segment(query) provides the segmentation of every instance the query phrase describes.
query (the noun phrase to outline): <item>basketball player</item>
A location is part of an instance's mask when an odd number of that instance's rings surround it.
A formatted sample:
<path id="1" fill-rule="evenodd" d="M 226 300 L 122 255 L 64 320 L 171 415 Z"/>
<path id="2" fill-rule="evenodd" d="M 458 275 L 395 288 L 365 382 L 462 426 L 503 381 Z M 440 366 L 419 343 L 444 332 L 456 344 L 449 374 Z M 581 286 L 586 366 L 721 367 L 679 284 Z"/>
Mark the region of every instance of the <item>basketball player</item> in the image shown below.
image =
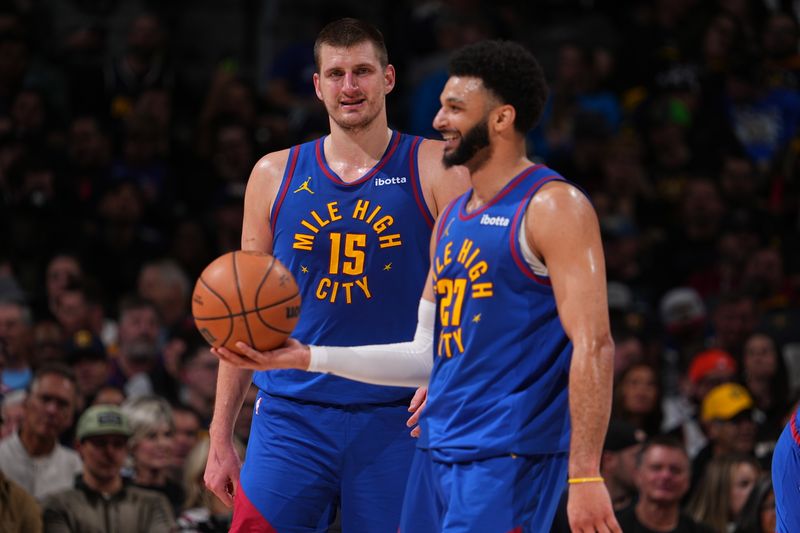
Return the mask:
<path id="1" fill-rule="evenodd" d="M 444 143 L 401 134 L 388 128 L 384 98 L 395 86 L 395 70 L 388 62 L 383 38 L 376 28 L 355 19 L 340 19 L 321 30 L 315 45 L 316 72 L 313 77 L 316 93 L 326 107 L 330 120 L 330 136 L 262 157 L 250 175 L 245 198 L 242 249 L 273 253 L 294 274 L 304 303 L 294 335 L 303 342 L 341 346 L 403 340 L 413 336 L 418 302 L 429 266 L 428 246 L 434 221 L 441 208 L 469 187 L 466 169 L 445 169 L 441 161 Z M 325 531 L 339 502 L 345 532 L 396 532 L 405 484 L 415 447 L 405 423 L 414 389 L 369 385 L 327 375 L 290 371 L 252 373 L 224 363 L 220 367 L 205 482 L 212 491 L 234 509 L 232 531 L 263 531 L 294 532 Z M 241 471 L 231 438 L 232 429 L 252 377 L 258 389 L 246 459 Z"/>
<path id="2" fill-rule="evenodd" d="M 242 357 L 220 348 L 219 355 L 234 364 L 252 368 L 299 368 L 388 385 L 429 385 L 427 405 L 421 416 L 421 435 L 406 490 L 400 529 L 403 533 L 548 531 L 562 490 L 568 482 L 568 517 L 573 532 L 620 532 L 599 467 L 611 400 L 613 345 L 609 330 L 604 261 L 597 218 L 589 201 L 580 190 L 546 166 L 534 165 L 526 156 L 524 135 L 539 118 L 547 93 L 544 76 L 533 56 L 518 44 L 486 40 L 455 53 L 434 125 L 445 137 L 444 164 L 468 167 L 473 188 L 443 210 L 433 234 L 431 271 L 420 302 L 418 326 L 412 342 L 362 347 L 306 347 L 295 342 L 273 352 L 261 353 L 241 344 Z"/>
<path id="3" fill-rule="evenodd" d="M 777 533 L 787 533 L 800 531 L 800 468 L 800 426 L 797 419 L 797 411 L 795 411 L 779 438 L 774 451 L 772 461 L 772 476 L 775 499 Z"/>

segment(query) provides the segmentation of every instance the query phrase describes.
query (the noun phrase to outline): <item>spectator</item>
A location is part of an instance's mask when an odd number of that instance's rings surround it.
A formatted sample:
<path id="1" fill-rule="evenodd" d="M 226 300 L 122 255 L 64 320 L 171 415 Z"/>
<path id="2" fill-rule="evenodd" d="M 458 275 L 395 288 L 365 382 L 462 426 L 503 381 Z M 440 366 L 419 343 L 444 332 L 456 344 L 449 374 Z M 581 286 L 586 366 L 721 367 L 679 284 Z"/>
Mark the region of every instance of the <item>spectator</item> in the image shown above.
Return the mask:
<path id="1" fill-rule="evenodd" d="M 71 366 L 75 373 L 80 406 L 84 407 L 92 404 L 95 397 L 100 390 L 108 381 L 110 373 L 110 365 L 105 348 L 100 339 L 87 330 L 80 330 L 68 341 L 66 351 L 66 362 Z"/>
<path id="2" fill-rule="evenodd" d="M 43 532 L 42 523 L 41 508 L 34 498 L 13 481 L 6 478 L 0 469 L 0 523 L 4 532 L 39 533 Z"/>
<path id="3" fill-rule="evenodd" d="M 20 301 L 0 300 L 0 341 L 4 342 L 7 354 L 7 360 L 2 376 L 2 384 L 4 388 L 12 390 L 25 388 L 30 384 L 33 374 L 30 366 L 32 342 L 32 318 L 30 309 Z"/>
<path id="4" fill-rule="evenodd" d="M 744 345 L 744 352 L 742 361 L 741 380 L 754 399 L 754 407 L 763 414 L 764 419 L 759 437 L 759 441 L 767 440 L 773 443 L 778 439 L 784 425 L 783 418 L 790 409 L 788 387 L 788 376 L 784 361 L 777 349 L 776 343 L 771 336 L 757 332 L 749 336 Z"/>
<path id="5" fill-rule="evenodd" d="M 107 384 L 98 391 L 93 400 L 92 405 L 106 405 L 104 404 L 122 406 L 126 398 L 124 392 L 118 388 Z"/>
<path id="6" fill-rule="evenodd" d="M 61 445 L 57 440 L 72 424 L 77 398 L 75 376 L 69 368 L 51 364 L 38 370 L 31 384 L 29 395 L 24 402 L 25 414 L 18 432 L 0 441 L 0 468 L 6 475 L 39 500 L 43 499 L 46 495 L 72 486 L 75 474 L 81 470 L 81 460 L 76 452 Z"/>
<path id="7" fill-rule="evenodd" d="M 604 479 L 609 491 L 615 511 L 619 511 L 626 508 L 632 504 L 637 493 L 635 480 L 636 460 L 646 436 L 644 432 L 625 421 L 611 419 L 605 441 L 601 463 L 601 474 Z"/>
<path id="8" fill-rule="evenodd" d="M 227 507 L 206 488 L 203 477 L 209 450 L 209 440 L 205 437 L 193 447 L 187 458 L 183 479 L 183 487 L 187 496 L 182 513 L 178 519 L 178 531 L 182 533 L 225 533 L 229 531 L 232 515 L 231 510 Z M 244 447 L 239 440 L 235 439 L 234 444 L 241 460 L 244 460 Z"/>
<path id="9" fill-rule="evenodd" d="M 715 531 L 732 531 L 735 523 L 739 518 L 748 496 L 755 485 L 761 472 L 760 466 L 754 457 L 746 455 L 726 455 L 716 457 L 709 463 L 696 490 L 693 494 L 688 506 L 688 511 L 695 520 L 708 526 Z"/>
<path id="10" fill-rule="evenodd" d="M 776 523 L 775 500 L 770 476 L 768 474 L 762 476 L 751 491 L 749 496 L 740 514 L 734 533 L 772 533 L 777 530 Z"/>
<path id="11" fill-rule="evenodd" d="M 713 312 L 712 318 L 715 345 L 739 360 L 741 356 L 745 340 L 754 332 L 759 318 L 754 300 L 748 295 L 741 293 L 728 293 L 721 296 Z"/>
<path id="12" fill-rule="evenodd" d="M 158 310 L 162 322 L 162 326 L 171 336 L 193 328 L 189 311 L 189 301 L 192 289 L 191 282 L 184 271 L 174 260 L 168 259 L 145 263 L 138 277 L 138 294 L 143 298 L 152 302 Z"/>
<path id="13" fill-rule="evenodd" d="M 662 427 L 665 432 L 676 432 L 682 435 L 690 457 L 694 459 L 707 443 L 707 439 L 698 419 L 698 412 L 703 399 L 715 386 L 735 380 L 737 373 L 737 363 L 728 353 L 718 349 L 710 349 L 698 353 L 691 361 L 682 390 L 683 394 L 675 395 L 666 399 L 664 405 L 665 420 Z"/>
<path id="14" fill-rule="evenodd" d="M 174 443 L 174 425 L 171 409 L 165 399 L 155 396 L 143 396 L 128 401 L 122 408 L 130 422 L 132 435 L 128 443 L 133 465 L 132 481 L 134 486 L 155 491 L 164 494 L 169 501 L 175 514 L 180 510 L 184 496 L 182 487 L 169 479 L 172 452 Z"/>
<path id="15" fill-rule="evenodd" d="M 42 316 L 47 316 L 47 314 L 54 317 L 56 314 L 56 307 L 58 299 L 70 284 L 80 281 L 83 276 L 83 268 L 77 256 L 70 253 L 56 253 L 47 264 L 45 276 L 46 304 L 46 309 L 41 310 Z"/>
<path id="16" fill-rule="evenodd" d="M 702 399 L 701 418 L 709 443 L 697 456 L 693 463 L 692 487 L 695 487 L 704 474 L 707 466 L 713 458 L 733 453 L 753 455 L 756 441 L 757 425 L 753 418 L 753 400 L 746 388 L 736 383 L 725 383 L 715 387 Z"/>
<path id="17" fill-rule="evenodd" d="M 166 533 L 172 531 L 173 517 L 167 500 L 161 494 L 131 486 L 121 477 L 120 469 L 127 455 L 127 442 L 131 432 L 126 416 L 118 407 L 106 405 L 97 405 L 86 410 L 79 421 L 76 433 L 79 451 L 83 460 L 83 468 L 74 488 L 53 494 L 44 502 L 44 524 L 47 532 L 72 532 L 137 533 L 141 531 Z"/>
<path id="18" fill-rule="evenodd" d="M 112 370 L 110 384 L 123 388 L 129 398 L 155 393 L 167 393 L 171 388 L 166 374 L 160 360 L 159 334 L 161 324 L 157 309 L 152 302 L 138 297 L 128 297 L 121 302 L 120 307 L 117 354 Z"/>
<path id="19" fill-rule="evenodd" d="M 219 365 L 219 359 L 212 353 L 210 348 L 206 343 L 202 342 L 189 347 L 185 353 L 181 367 L 181 401 L 192 408 L 200 415 L 203 425 L 207 426 L 210 422 L 213 413 L 214 401 L 216 394 L 216 382 Z"/>
<path id="20" fill-rule="evenodd" d="M 709 529 L 697 523 L 681 511 L 680 502 L 689 489 L 690 471 L 689 457 L 680 442 L 670 437 L 656 437 L 644 443 L 638 456 L 636 466 L 636 481 L 638 489 L 638 500 L 636 504 L 616 514 L 622 531 L 647 533 L 661 531 L 673 533 L 711 533 Z"/>
<path id="21" fill-rule="evenodd" d="M 661 423 L 663 417 L 661 401 L 661 389 L 658 379 L 658 374 L 653 367 L 645 363 L 638 363 L 631 366 L 620 375 L 614 389 L 614 397 L 612 417 L 627 421 L 637 429 L 644 431 L 647 435 L 652 436 L 660 433 Z"/>
<path id="22" fill-rule="evenodd" d="M 175 428 L 173 443 L 172 461 L 173 479 L 181 479 L 187 457 L 189 453 L 199 441 L 201 437 L 201 420 L 199 415 L 192 408 L 182 404 L 176 404 L 172 406 L 173 419 Z"/>

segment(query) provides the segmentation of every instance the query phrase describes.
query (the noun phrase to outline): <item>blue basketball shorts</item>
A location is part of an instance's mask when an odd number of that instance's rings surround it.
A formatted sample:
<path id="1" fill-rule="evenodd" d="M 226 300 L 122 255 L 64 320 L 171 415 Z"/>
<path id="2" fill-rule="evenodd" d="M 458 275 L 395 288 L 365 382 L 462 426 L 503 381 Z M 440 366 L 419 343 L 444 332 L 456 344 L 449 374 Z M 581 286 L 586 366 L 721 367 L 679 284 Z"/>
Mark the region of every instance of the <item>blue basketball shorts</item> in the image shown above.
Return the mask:
<path id="1" fill-rule="evenodd" d="M 234 505 L 233 532 L 254 531 L 285 533 L 325 532 L 334 517 L 337 504 L 341 506 L 341 529 L 349 533 L 396 533 L 408 474 L 416 443 L 405 424 L 409 415 L 406 404 L 384 405 L 337 406 L 295 401 L 262 393 L 256 399 L 248 446 Z"/>
<path id="2" fill-rule="evenodd" d="M 566 486 L 567 472 L 567 453 L 533 456 L 504 456 L 463 463 L 444 463 L 433 460 L 429 451 L 417 450 L 413 461 L 405 495 L 400 528 L 400 533 L 504 533 L 541 532 L 545 523 L 548 530 L 553 520 L 559 500 Z"/>
<path id="3" fill-rule="evenodd" d="M 778 533 L 793 533 L 800 532 L 800 436 L 796 430 L 796 413 L 794 414 L 780 436 L 773 454 L 772 465 L 772 475 L 776 509 L 776 525 Z"/>

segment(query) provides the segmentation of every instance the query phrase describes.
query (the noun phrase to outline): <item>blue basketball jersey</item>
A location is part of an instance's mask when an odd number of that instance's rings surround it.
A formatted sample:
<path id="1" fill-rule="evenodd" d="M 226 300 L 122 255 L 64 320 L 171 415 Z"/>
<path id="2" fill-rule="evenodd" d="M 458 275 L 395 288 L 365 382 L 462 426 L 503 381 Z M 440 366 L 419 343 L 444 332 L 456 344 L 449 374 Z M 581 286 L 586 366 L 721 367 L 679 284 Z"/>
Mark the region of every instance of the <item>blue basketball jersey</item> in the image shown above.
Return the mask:
<path id="1" fill-rule="evenodd" d="M 292 148 L 283 180 L 272 209 L 270 221 L 274 240 L 274 255 L 291 271 L 297 282 L 302 299 L 300 318 L 292 336 L 305 344 L 345 346 L 399 342 L 412 339 L 415 331 L 419 300 L 429 267 L 429 247 L 433 221 L 422 194 L 417 159 L 421 138 L 393 132 L 389 145 L 381 160 L 361 178 L 351 183 L 344 182 L 331 170 L 324 157 L 323 138 Z M 289 370 L 256 372 L 254 383 L 270 394 L 306 401 L 337 404 L 390 403 L 404 400 L 414 393 L 412 389 L 364 384 L 334 376 Z"/>
<path id="2" fill-rule="evenodd" d="M 518 175 L 503 188 L 492 201 L 471 213 L 467 213 L 466 207 L 471 191 L 452 202 L 440 217 L 433 268 L 437 310 L 433 366 L 427 405 L 422 416 L 422 434 L 418 447 L 431 450 L 434 459 L 445 462 L 473 461 L 510 453 L 524 455 L 566 452 L 569 446 L 568 375 L 572 346 L 560 322 L 552 288 L 547 277 L 536 276 L 525 261 L 518 241 L 518 232 L 531 198 L 546 182 L 564 179 L 545 166 L 533 166 Z"/>

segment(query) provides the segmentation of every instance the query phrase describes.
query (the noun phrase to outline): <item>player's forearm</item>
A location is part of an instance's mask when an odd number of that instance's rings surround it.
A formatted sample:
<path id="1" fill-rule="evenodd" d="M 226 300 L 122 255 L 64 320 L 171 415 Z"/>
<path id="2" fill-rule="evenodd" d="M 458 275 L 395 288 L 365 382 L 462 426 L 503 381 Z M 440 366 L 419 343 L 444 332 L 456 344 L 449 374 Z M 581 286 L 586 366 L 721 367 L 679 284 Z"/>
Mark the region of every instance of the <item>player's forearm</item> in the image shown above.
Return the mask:
<path id="1" fill-rule="evenodd" d="M 209 431 L 211 439 L 228 440 L 232 437 L 234 425 L 240 411 L 252 379 L 252 371 L 240 369 L 220 360 L 213 416 Z"/>
<path id="2" fill-rule="evenodd" d="M 590 477 L 599 476 L 601 453 L 611 409 L 613 370 L 613 342 L 609 336 L 594 341 L 594 345 L 576 346 L 574 350 L 569 379 L 569 401 L 571 417 L 571 437 L 569 461 L 569 477 Z"/>
<path id="3" fill-rule="evenodd" d="M 413 341 L 391 344 L 351 347 L 311 347 L 309 371 L 330 373 L 350 379 L 380 385 L 417 387 L 427 385 L 433 362 L 433 341 L 435 314 L 435 303 L 424 299 L 420 303 L 417 328 Z"/>

